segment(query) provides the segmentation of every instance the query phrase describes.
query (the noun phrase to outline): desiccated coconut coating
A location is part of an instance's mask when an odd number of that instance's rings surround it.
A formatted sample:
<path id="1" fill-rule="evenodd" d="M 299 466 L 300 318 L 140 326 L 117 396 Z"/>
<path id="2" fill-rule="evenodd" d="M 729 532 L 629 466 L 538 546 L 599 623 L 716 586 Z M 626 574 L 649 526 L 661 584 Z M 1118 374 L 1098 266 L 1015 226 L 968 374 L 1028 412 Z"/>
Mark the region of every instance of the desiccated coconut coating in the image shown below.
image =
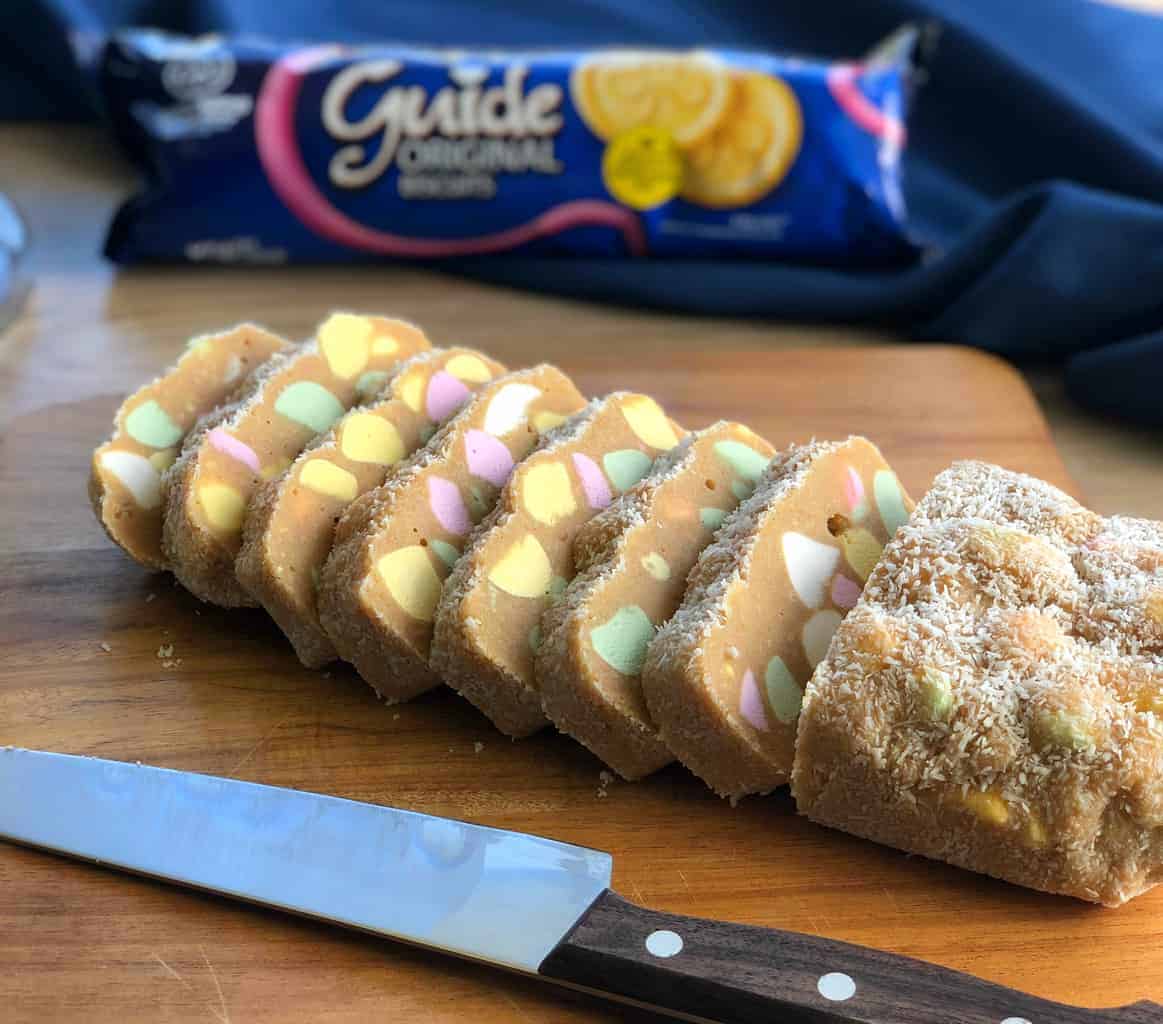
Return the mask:
<path id="1" fill-rule="evenodd" d="M 592 404 L 546 437 L 542 445 L 513 472 L 492 513 L 479 527 L 446 583 L 437 612 L 430 665 L 443 679 L 485 713 L 500 730 L 514 737 L 527 736 L 547 724 L 535 678 L 533 656 L 540 642 L 541 613 L 561 594 L 574 574 L 572 544 L 579 527 L 648 472 L 654 459 L 677 444 L 683 432 L 648 395 L 615 393 Z"/>
<path id="2" fill-rule="evenodd" d="M 335 313 L 320 325 L 315 340 L 273 357 L 252 377 L 246 392 L 234 404 L 199 422 L 163 479 L 165 502 L 163 548 L 177 580 L 200 599 L 228 607 L 255 605 L 255 601 L 239 584 L 233 570 L 248 505 L 260 482 L 280 476 L 312 438 L 328 429 L 353 403 L 375 394 L 397 363 L 430 346 L 422 332 L 413 325 L 387 318 Z"/>
<path id="3" fill-rule="evenodd" d="M 256 367 L 289 344 L 254 324 L 242 324 L 222 332 L 193 338 L 178 361 L 158 378 L 140 388 L 122 403 L 116 414 L 113 435 L 93 453 L 88 493 L 96 516 L 110 538 L 139 563 L 154 570 L 167 568 L 162 546 L 163 503 L 161 481 L 163 472 L 176 460 L 180 444 L 199 418 L 226 401 Z"/>
<path id="4" fill-rule="evenodd" d="M 673 759 L 649 717 L 641 690 L 640 671 L 647 646 L 658 626 L 672 614 L 682 599 L 688 572 L 722 520 L 752 490 L 775 450 L 742 424 L 721 422 L 686 438 L 670 452 L 659 457 L 648 475 L 581 528 L 572 546 L 578 574 L 541 619 L 543 642 L 536 654 L 535 671 L 545 713 L 558 728 L 583 743 L 623 777 L 633 780 L 648 775 Z"/>
<path id="5" fill-rule="evenodd" d="M 428 440 L 437 426 L 449 418 L 478 389 L 504 371 L 503 365 L 469 348 L 426 350 L 400 366 L 382 387 L 375 401 L 347 412 L 332 428 L 309 445 L 282 476 L 259 486 L 248 510 L 235 569 L 240 585 L 268 611 L 292 644 L 302 664 L 316 668 L 337 657 L 336 650 L 319 623 L 315 600 L 319 573 L 331 547 L 335 525 L 345 508 L 357 497 L 383 482 L 390 469 Z"/>
<path id="6" fill-rule="evenodd" d="M 318 597 L 320 620 L 339 653 L 388 701 L 406 700 L 440 683 L 428 666 L 433 616 L 443 583 L 473 528 L 489 511 L 514 467 L 537 443 L 540 433 L 560 424 L 586 402 L 566 376 L 550 365 L 505 374 L 482 389 L 428 444 L 389 476 L 384 484 L 352 506 L 337 527 L 335 545 L 322 570 Z"/>
<path id="7" fill-rule="evenodd" d="M 1163 524 L 1124 518 L 1102 519 L 1046 483 L 979 463 L 962 463 L 940 475 L 910 522 L 892 542 L 808 687 L 799 727 L 793 791 L 801 811 L 822 824 L 1038 889 L 1116 906 L 1163 880 Z"/>
<path id="8" fill-rule="evenodd" d="M 753 494 L 732 513 L 691 571 L 682 605 L 651 642 L 642 671 L 643 690 L 652 720 L 674 755 L 721 795 L 733 799 L 785 784 L 792 768 L 795 731 L 803 690 L 846 611 L 852 607 L 886 540 L 907 517 L 912 504 L 875 446 L 861 437 L 794 447 L 774 458 Z"/>

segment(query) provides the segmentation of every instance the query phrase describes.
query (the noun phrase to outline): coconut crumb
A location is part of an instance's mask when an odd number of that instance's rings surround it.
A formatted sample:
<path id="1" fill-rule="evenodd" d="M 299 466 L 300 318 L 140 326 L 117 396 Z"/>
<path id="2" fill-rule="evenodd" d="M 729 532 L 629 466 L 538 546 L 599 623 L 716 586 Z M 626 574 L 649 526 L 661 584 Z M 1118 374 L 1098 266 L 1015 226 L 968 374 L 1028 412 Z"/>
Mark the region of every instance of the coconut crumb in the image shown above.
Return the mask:
<path id="1" fill-rule="evenodd" d="M 110 645 L 106 642 L 101 642 L 99 646 L 102 651 L 106 653 L 111 653 L 112 649 Z"/>

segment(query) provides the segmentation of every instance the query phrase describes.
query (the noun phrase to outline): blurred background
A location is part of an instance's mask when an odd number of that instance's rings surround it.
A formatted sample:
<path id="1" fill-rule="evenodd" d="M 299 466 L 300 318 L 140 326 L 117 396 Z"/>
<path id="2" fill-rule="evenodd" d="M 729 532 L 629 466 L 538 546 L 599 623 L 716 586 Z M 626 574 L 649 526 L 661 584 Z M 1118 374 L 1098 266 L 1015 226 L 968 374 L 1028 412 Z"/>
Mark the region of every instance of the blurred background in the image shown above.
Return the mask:
<path id="1" fill-rule="evenodd" d="M 37 406 L 46 387 L 67 396 L 131 386 L 157 368 L 148 339 L 252 317 L 290 331 L 320 317 L 320 295 L 332 293 L 377 311 L 376 298 L 444 282 L 448 324 L 471 324 L 481 345 L 511 317 L 531 315 L 559 324 L 569 346 L 618 337 L 627 345 L 713 346 L 723 330 L 745 347 L 935 342 L 981 347 L 1016 364 L 1042 400 L 1069 469 L 1099 509 L 1159 516 L 1163 501 L 1163 155 L 1163 4 L 1150 0 L 995 0 L 769 5 L 737 0 L 637 3 L 437 0 L 417 5 L 388 0 L 327 5 L 298 0 L 11 0 L 0 9 L 0 314 L 0 382 L 7 417 Z M 321 43 L 503 48 L 700 47 L 799 55 L 807 61 L 771 65 L 799 97 L 803 136 L 765 202 L 804 233 L 785 232 L 786 245 L 679 243 L 661 227 L 670 206 L 650 194 L 666 164 L 651 163 L 645 196 L 634 190 L 634 150 L 625 192 L 597 165 L 618 139 L 642 140 L 583 111 L 575 164 L 554 180 L 554 197 L 588 196 L 591 187 L 636 210 L 649 250 L 636 256 L 600 232 L 546 240 L 518 250 L 431 261 L 321 243 L 279 186 L 266 186 L 249 119 L 266 74 L 287 55 Z M 537 194 L 517 193 L 467 207 L 453 228 L 436 218 L 431 234 L 481 236 L 505 217 L 539 213 Z M 241 242 L 190 249 L 191 228 Z M 422 202 L 392 215 L 423 233 Z M 182 38 L 120 34 L 134 27 L 157 27 Z M 327 74 L 360 57 L 330 52 Z M 826 80 L 835 111 L 811 91 Z M 311 142 L 300 141 L 311 172 Z M 714 211 L 698 223 L 721 224 Z"/>

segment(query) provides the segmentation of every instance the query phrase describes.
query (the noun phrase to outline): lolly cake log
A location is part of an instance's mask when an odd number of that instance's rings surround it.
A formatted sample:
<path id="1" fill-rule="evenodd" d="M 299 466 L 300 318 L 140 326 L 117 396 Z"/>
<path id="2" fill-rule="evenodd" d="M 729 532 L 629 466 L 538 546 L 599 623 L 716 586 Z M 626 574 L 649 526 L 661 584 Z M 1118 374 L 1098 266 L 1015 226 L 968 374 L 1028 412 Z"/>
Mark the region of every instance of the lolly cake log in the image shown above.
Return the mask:
<path id="1" fill-rule="evenodd" d="M 337 527 L 335 546 L 324 564 L 319 587 L 319 619 L 337 650 L 382 697 L 392 702 L 409 699 L 441 682 L 428 666 L 434 612 L 444 581 L 473 528 L 493 506 L 513 467 L 535 446 L 541 432 L 552 429 L 585 405 L 585 399 L 557 368 L 543 365 L 505 375 L 485 387 L 422 449 L 390 475 L 384 484 L 353 505 Z"/>
<path id="2" fill-rule="evenodd" d="M 259 486 L 247 512 L 241 549 L 235 564 L 236 577 L 247 593 L 266 609 L 291 642 L 302 664 L 318 668 L 338 656 L 317 618 L 316 596 L 319 574 L 331 546 L 336 522 L 353 499 L 382 483 L 390 469 L 431 437 L 433 430 L 457 411 L 472 393 L 504 371 L 503 365 L 472 349 L 454 348 L 424 351 L 401 365 L 371 404 L 350 410 L 328 431 L 309 445 L 282 476 Z"/>
<path id="3" fill-rule="evenodd" d="M 582 527 L 573 543 L 574 561 L 578 574 L 542 619 L 543 642 L 535 657 L 535 674 L 545 713 L 558 728 L 581 742 L 627 780 L 646 776 L 674 759 L 648 715 L 641 689 L 640 672 L 648 643 L 682 601 L 687 574 L 727 513 L 750 493 L 775 451 L 768 443 L 741 424 L 721 422 L 682 440 L 672 451 L 659 457 L 648 475 Z"/>
<path id="4" fill-rule="evenodd" d="M 233 405 L 201 421 L 187 439 L 179 457 L 163 478 L 165 509 L 162 547 L 175 575 L 184 586 L 201 599 L 229 607 L 256 604 L 238 582 L 233 571 L 249 501 L 261 482 L 281 475 L 311 439 L 329 428 L 350 405 L 375 393 L 398 362 L 430 346 L 420 329 L 401 321 L 336 312 L 319 327 L 316 340 L 275 356 L 253 377 L 245 393 Z"/>
<path id="5" fill-rule="evenodd" d="M 648 712 L 674 755 L 718 793 L 733 800 L 787 783 L 792 767 L 796 723 L 805 686 L 846 611 L 853 606 L 887 539 L 907 517 L 912 504 L 876 447 L 861 437 L 792 447 L 773 460 L 753 494 L 731 514 L 691 571 L 683 603 L 649 645 L 641 674 Z"/>
<path id="6" fill-rule="evenodd" d="M 161 475 L 175 461 L 181 442 L 199 418 L 227 400 L 253 370 L 277 352 L 288 347 L 288 343 L 254 324 L 243 324 L 220 333 L 195 337 L 174 365 L 126 399 L 116 413 L 113 435 L 93 453 L 88 489 L 94 513 L 111 540 L 142 565 L 159 570 L 167 567 L 162 548 L 163 505 Z"/>
<path id="7" fill-rule="evenodd" d="M 655 457 L 675 446 L 683 432 L 647 395 L 616 393 L 593 403 L 555 431 L 513 472 L 490 516 L 480 525 L 446 583 L 437 612 L 431 655 L 431 667 L 510 736 L 523 737 L 547 724 L 534 675 L 533 655 L 540 643 L 540 617 L 574 575 L 572 544 L 578 529 L 618 493 L 628 489 L 648 472 Z"/>
<path id="8" fill-rule="evenodd" d="M 1163 881 L 1163 524 L 1127 518 L 1102 519 L 1046 483 L 979 463 L 961 463 L 942 475 L 891 544 L 808 687 L 799 728 L 793 789 L 800 811 L 822 824 L 1027 886 L 1115 906 Z"/>

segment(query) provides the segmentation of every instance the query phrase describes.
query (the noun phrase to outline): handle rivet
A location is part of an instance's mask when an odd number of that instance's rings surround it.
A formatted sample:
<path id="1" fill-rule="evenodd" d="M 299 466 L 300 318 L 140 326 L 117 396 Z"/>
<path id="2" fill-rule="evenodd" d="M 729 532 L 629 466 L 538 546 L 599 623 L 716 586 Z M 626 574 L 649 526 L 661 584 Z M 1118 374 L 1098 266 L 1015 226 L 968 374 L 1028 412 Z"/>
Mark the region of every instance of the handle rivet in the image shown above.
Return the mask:
<path id="1" fill-rule="evenodd" d="M 670 930 L 655 930 L 647 936 L 645 943 L 646 949 L 651 955 L 661 958 L 669 958 L 678 954 L 682 949 L 684 944 L 680 935 Z"/>
<path id="2" fill-rule="evenodd" d="M 831 1001 L 840 1002 L 848 1000 L 855 994 L 856 988 L 855 982 L 849 975 L 839 972 L 831 972 L 820 977 L 817 984 L 817 988 L 821 996 Z"/>

